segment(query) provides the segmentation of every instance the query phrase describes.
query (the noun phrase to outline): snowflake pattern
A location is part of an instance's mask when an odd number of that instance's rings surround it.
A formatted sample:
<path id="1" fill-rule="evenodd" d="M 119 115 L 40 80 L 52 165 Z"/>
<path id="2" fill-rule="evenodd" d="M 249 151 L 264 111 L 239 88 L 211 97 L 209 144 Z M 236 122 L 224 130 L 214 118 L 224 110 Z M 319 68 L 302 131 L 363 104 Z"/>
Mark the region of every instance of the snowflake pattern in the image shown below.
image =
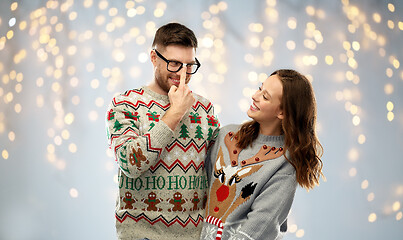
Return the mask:
<path id="1" fill-rule="evenodd" d="M 217 227 L 209 224 L 205 224 L 203 227 L 201 236 L 205 237 L 202 239 L 207 240 L 215 240 L 216 238 L 217 231 Z"/>

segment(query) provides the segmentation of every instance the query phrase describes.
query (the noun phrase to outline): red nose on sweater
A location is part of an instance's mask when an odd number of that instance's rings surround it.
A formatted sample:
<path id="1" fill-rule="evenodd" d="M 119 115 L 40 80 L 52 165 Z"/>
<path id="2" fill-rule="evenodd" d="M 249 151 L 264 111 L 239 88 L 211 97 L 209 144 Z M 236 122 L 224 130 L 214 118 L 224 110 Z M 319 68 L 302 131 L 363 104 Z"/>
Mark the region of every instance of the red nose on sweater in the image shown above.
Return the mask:
<path id="1" fill-rule="evenodd" d="M 223 185 L 216 191 L 217 199 L 217 200 L 221 202 L 225 200 L 229 195 L 229 187 L 225 185 Z"/>

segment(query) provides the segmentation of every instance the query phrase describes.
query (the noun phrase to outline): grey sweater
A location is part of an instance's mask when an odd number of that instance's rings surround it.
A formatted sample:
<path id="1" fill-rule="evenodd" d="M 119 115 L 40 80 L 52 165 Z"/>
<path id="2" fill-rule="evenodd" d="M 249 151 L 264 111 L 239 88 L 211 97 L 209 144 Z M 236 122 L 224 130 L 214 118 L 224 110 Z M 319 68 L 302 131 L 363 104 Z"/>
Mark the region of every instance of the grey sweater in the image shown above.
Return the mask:
<path id="1" fill-rule="evenodd" d="M 245 149 L 240 149 L 235 146 L 236 140 L 233 135 L 239 130 L 240 125 L 229 125 L 221 129 L 215 145 L 211 150 L 207 159 L 206 166 L 210 187 L 206 209 L 206 215 L 200 239 L 207 240 L 225 239 L 240 240 L 281 239 L 287 228 L 287 219 L 293 200 L 297 186 L 295 168 L 285 159 L 283 150 L 284 136 L 273 136 L 259 135 L 252 145 Z"/>

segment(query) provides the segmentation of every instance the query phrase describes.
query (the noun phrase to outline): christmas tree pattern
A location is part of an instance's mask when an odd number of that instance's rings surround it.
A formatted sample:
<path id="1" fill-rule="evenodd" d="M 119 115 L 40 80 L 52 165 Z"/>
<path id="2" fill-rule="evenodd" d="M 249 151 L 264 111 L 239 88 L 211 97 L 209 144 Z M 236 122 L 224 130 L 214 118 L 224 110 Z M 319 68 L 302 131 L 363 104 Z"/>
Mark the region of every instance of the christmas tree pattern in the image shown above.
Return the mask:
<path id="1" fill-rule="evenodd" d="M 213 131 L 211 127 L 208 129 L 208 132 L 207 141 L 211 141 L 213 138 Z"/>
<path id="2" fill-rule="evenodd" d="M 123 128 L 123 124 L 121 124 L 117 119 L 114 124 L 114 131 L 118 131 Z"/>
<path id="3" fill-rule="evenodd" d="M 180 133 L 182 134 L 178 137 L 181 138 L 183 138 L 185 140 L 190 137 L 188 134 L 189 133 L 187 129 L 187 126 L 184 124 L 182 124 Z"/>
<path id="4" fill-rule="evenodd" d="M 204 139 L 202 129 L 199 124 L 198 126 L 197 124 L 196 130 L 195 134 L 196 132 L 195 138 L 197 138 L 199 140 Z"/>

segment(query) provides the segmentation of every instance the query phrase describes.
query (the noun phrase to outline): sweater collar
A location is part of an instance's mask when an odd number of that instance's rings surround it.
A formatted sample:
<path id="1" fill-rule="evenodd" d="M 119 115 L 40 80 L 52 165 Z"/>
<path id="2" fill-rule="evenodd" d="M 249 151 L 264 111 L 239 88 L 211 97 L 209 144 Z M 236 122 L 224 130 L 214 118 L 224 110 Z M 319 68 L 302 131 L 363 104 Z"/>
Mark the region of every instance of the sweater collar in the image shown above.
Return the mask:
<path id="1" fill-rule="evenodd" d="M 143 88 L 145 93 L 151 96 L 153 99 L 166 102 L 169 102 L 169 98 L 168 95 L 165 95 L 159 94 L 155 92 L 150 89 L 149 88 L 148 86 L 144 86 L 141 88 Z"/>
<path id="2" fill-rule="evenodd" d="M 259 134 L 256 140 L 254 141 L 257 143 L 267 144 L 268 142 L 273 143 L 274 143 L 278 146 L 283 146 L 284 144 L 284 135 L 274 136 Z"/>

